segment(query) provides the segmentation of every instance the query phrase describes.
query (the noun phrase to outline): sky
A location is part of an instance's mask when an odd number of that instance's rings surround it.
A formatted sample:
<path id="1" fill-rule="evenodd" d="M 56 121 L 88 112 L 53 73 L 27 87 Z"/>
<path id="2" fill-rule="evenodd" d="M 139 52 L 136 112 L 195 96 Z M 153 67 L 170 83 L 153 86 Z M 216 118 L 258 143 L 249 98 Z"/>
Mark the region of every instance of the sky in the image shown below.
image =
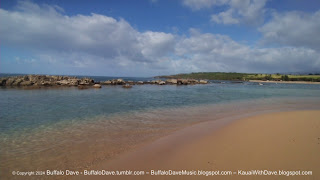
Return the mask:
<path id="1" fill-rule="evenodd" d="M 116 76 L 142 76 L 147 77 L 161 75 L 196 72 L 236 72 L 259 73 L 314 72 L 320 72 L 320 0 L 314 0 L 106 0 L 29 0 L 25 1 L 17 0 L 1 0 L 0 5 L 0 73 L 45 74 Z"/>

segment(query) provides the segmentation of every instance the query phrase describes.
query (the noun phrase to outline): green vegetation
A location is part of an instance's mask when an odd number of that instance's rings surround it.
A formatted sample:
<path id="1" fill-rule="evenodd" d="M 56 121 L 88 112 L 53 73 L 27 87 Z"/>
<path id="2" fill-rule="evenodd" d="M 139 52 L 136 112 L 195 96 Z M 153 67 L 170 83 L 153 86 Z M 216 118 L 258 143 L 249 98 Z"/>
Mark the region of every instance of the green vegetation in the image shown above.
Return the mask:
<path id="1" fill-rule="evenodd" d="M 238 73 L 212 72 L 197 72 L 199 73 L 181 74 L 166 76 L 157 76 L 160 78 L 177 78 L 194 79 L 198 79 L 219 80 L 234 80 L 238 81 L 257 80 L 264 80 L 283 81 L 305 81 L 320 82 L 320 76 L 319 74 L 315 75 L 312 74 L 308 75 L 283 75 L 278 73 L 276 74 L 264 74 L 244 73 Z"/>

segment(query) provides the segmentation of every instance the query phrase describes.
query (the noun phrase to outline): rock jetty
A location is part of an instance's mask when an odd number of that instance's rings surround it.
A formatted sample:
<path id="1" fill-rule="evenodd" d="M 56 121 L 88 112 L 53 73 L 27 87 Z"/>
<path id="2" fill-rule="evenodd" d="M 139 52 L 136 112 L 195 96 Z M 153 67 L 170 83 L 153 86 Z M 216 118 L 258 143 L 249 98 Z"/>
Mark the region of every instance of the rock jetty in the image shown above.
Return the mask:
<path id="1" fill-rule="evenodd" d="M 206 84 L 209 82 L 205 80 L 187 79 L 165 79 L 167 80 L 160 79 L 149 81 L 125 81 L 122 79 L 114 79 L 101 82 L 96 82 L 90 78 L 80 78 L 68 76 L 41 75 L 23 75 L 25 76 L 20 76 L 4 77 L 0 78 L 0 86 L 13 87 L 49 87 L 76 86 L 80 89 L 86 89 L 90 87 L 95 88 L 101 88 L 101 85 L 121 85 L 125 88 L 130 88 L 134 85 L 143 85 L 147 84 L 164 85 L 187 85 L 202 84 Z"/>
<path id="2" fill-rule="evenodd" d="M 208 84 L 208 81 L 206 80 L 187 79 L 173 79 L 161 80 L 161 79 L 149 81 L 136 81 L 138 82 L 132 81 L 125 81 L 122 79 L 112 79 L 114 80 L 109 80 L 102 82 L 100 82 L 100 84 L 105 85 L 127 85 L 125 84 L 132 85 L 139 85 L 148 84 L 167 85 L 187 85 L 204 84 Z"/>
<path id="3" fill-rule="evenodd" d="M 31 86 L 35 87 L 48 86 L 91 86 L 95 84 L 93 79 L 87 78 L 82 78 L 80 79 L 76 77 L 64 76 L 43 75 L 27 75 L 23 76 L 18 76 L 6 77 L 0 78 L 0 86 L 13 86 L 11 87 L 20 86 Z"/>

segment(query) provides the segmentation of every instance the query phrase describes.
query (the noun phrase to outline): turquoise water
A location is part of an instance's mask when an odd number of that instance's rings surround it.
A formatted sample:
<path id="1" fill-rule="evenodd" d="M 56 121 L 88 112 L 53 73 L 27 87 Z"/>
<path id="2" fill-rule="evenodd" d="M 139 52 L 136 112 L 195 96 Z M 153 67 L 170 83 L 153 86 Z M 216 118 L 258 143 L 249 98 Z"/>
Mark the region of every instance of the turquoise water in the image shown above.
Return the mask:
<path id="1" fill-rule="evenodd" d="M 236 100 L 248 100 L 275 97 L 319 97 L 320 85 L 306 84 L 265 84 L 261 87 L 255 83 L 228 83 L 224 84 L 214 83 L 206 85 L 180 86 L 168 85 L 164 86 L 152 85 L 147 85 L 135 86 L 131 89 L 125 89 L 120 86 L 105 86 L 101 89 L 95 89 L 79 90 L 75 88 L 47 89 L 26 90 L 2 88 L 0 90 L 0 131 L 3 133 L 17 130 L 21 127 L 25 128 L 29 127 L 34 128 L 41 125 L 55 123 L 76 118 L 79 120 L 99 115 L 104 115 L 106 116 L 131 111 L 142 111 L 148 109 L 188 106 L 192 106 L 204 104 L 213 104 L 233 101 Z"/>
<path id="2" fill-rule="evenodd" d="M 2 161 L 0 167 L 1 175 L 6 179 L 15 179 L 9 172 L 19 170 L 23 171 L 36 170 L 56 169 L 60 170 L 69 169 L 79 170 L 99 162 L 108 160 L 139 145 L 153 140 L 168 134 L 176 130 L 195 123 L 211 120 L 216 120 L 227 116 L 262 111 L 308 109 L 320 109 L 320 85 L 310 84 L 285 84 L 265 83 L 262 87 L 256 83 L 232 83 L 225 80 L 224 84 L 216 82 L 205 85 L 190 85 L 186 86 L 166 85 L 162 86 L 156 85 L 136 85 L 129 89 L 125 89 L 120 86 L 104 86 L 100 89 L 90 89 L 80 90 L 75 87 L 25 90 L 17 88 L 0 88 L 0 154 Z M 102 80 L 106 77 L 98 77 Z"/>

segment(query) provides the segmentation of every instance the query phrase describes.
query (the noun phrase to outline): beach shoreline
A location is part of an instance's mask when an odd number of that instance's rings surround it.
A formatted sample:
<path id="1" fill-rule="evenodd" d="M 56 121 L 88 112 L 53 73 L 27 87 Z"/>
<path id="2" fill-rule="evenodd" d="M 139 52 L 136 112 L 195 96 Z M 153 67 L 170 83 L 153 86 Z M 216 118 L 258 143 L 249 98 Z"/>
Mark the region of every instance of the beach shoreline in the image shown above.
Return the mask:
<path id="1" fill-rule="evenodd" d="M 188 127 L 162 138 L 135 151 L 123 155 L 113 160 L 91 168 L 95 170 L 101 169 L 114 170 L 142 170 L 146 171 L 157 170 L 192 170 L 215 171 L 230 171 L 238 173 L 238 169 L 246 172 L 250 170 L 287 171 L 312 171 L 312 176 L 308 176 L 316 179 L 320 177 L 319 167 L 320 167 L 318 150 L 320 146 L 320 118 L 320 110 L 304 110 L 302 111 L 272 112 L 267 112 L 257 115 L 245 115 L 216 121 L 204 122 Z M 173 176 L 159 175 L 157 176 L 146 175 L 142 176 L 113 176 L 117 179 L 182 179 L 206 179 L 211 178 L 206 176 Z M 254 177 L 258 179 L 275 179 L 289 178 L 284 175 L 279 176 L 271 175 Z M 228 177 L 220 176 L 214 178 L 243 179 L 248 179 L 248 175 L 240 175 L 236 174 Z M 74 179 L 86 179 L 91 178 L 101 179 L 106 178 L 103 176 L 81 176 Z M 306 178 L 303 176 L 292 176 L 291 179 L 301 179 Z"/>
<path id="2" fill-rule="evenodd" d="M 132 170 L 140 165 L 148 165 L 142 157 L 142 161 L 135 159 L 140 156 L 145 157 L 149 157 L 158 153 L 175 151 L 179 148 L 187 146 L 192 142 L 199 142 L 210 134 L 230 125 L 234 122 L 242 119 L 263 114 L 287 111 L 306 110 L 316 110 L 320 109 L 318 100 L 314 98 L 269 98 L 258 100 L 234 101 L 226 103 L 175 108 L 164 108 L 138 112 L 123 114 L 109 118 L 102 116 L 95 119 L 91 119 L 89 123 L 63 123 L 57 126 L 26 135 L 20 136 L 4 136 L 7 141 L 1 141 L 4 148 L 2 152 L 10 152 L 22 143 L 35 139 L 31 137 L 41 137 L 41 141 L 25 144 L 21 151 L 31 153 L 19 156 L 25 159 L 19 159 L 13 154 L 4 154 L 6 158 L 4 166 L 8 168 L 2 170 L 7 172 L 4 177 L 13 178 L 10 174 L 11 170 L 30 171 L 40 167 L 40 170 L 53 169 L 63 170 L 72 169 L 81 172 L 85 170 L 128 170 Z M 63 176 L 64 179 L 79 179 L 106 178 L 103 176 L 88 176 L 84 177 L 78 176 Z M 127 160 L 121 162 L 120 159 L 131 156 L 133 159 L 128 161 L 137 163 L 137 166 L 131 163 L 133 167 L 127 167 Z M 61 179 L 61 176 L 49 176 L 41 178 L 50 179 Z M 107 126 L 114 127 L 121 127 L 121 129 L 106 129 Z M 149 158 L 154 160 L 154 166 L 158 164 L 157 158 Z M 54 142 L 64 142 L 58 146 Z M 139 151 L 141 155 L 131 155 Z M 20 179 L 17 175 L 14 179 Z M 111 122 L 114 126 L 109 126 Z M 64 161 L 67 157 L 69 161 Z M 134 178 L 129 175 L 129 179 Z M 11 141 L 16 143 L 12 145 Z M 37 147 L 38 151 L 34 151 Z M 161 159 L 167 159 L 163 157 Z M 116 178 L 122 178 L 122 176 Z"/>
<path id="3" fill-rule="evenodd" d="M 261 80 L 249 80 L 249 82 L 262 83 L 277 83 L 292 84 L 320 84 L 320 82 L 303 81 L 277 81 L 269 80 L 265 81 Z"/>

